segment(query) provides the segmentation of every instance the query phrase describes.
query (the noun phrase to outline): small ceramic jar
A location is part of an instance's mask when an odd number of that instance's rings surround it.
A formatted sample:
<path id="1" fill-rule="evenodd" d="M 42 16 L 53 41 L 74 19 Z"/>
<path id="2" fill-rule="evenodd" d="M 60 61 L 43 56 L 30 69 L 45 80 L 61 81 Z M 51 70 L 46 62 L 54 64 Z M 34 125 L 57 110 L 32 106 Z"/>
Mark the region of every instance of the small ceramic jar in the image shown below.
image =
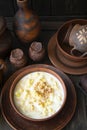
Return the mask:
<path id="1" fill-rule="evenodd" d="M 25 66 L 27 62 L 26 58 L 23 51 L 21 49 L 17 48 L 17 49 L 12 50 L 10 56 L 10 61 L 16 68 L 20 68 Z"/>
<path id="2" fill-rule="evenodd" d="M 29 48 L 29 57 L 34 61 L 39 61 L 43 59 L 45 55 L 45 49 L 42 44 L 41 42 L 35 42 L 37 41 L 33 42 L 32 42 Z"/>
<path id="3" fill-rule="evenodd" d="M 9 52 L 10 52 L 12 44 L 12 36 L 6 25 L 6 21 L 4 17 L 1 16 L 0 19 L 0 58 L 5 57 L 6 57 Z"/>

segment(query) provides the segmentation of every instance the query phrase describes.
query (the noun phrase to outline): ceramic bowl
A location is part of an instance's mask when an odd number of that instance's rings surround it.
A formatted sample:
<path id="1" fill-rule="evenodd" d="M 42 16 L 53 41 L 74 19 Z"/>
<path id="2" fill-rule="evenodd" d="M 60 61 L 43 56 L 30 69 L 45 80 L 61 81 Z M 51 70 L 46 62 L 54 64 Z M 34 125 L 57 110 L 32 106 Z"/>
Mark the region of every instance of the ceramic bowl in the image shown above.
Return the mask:
<path id="1" fill-rule="evenodd" d="M 27 69 L 19 74 L 14 80 L 10 88 L 10 92 L 9 97 L 10 95 L 10 100 L 12 107 L 16 112 L 19 115 L 23 118 L 30 121 L 44 121 L 52 118 L 58 114 L 62 109 L 66 101 L 67 97 L 67 90 L 64 82 L 60 76 L 52 70 L 51 70 L 49 65 L 48 64 L 48 69 L 41 65 L 40 64 L 38 68 L 38 63 L 35 68 L 35 66 L 30 69 Z"/>
<path id="2" fill-rule="evenodd" d="M 56 43 L 57 41 L 57 47 L 56 51 L 57 55 L 60 59 L 62 61 L 66 62 L 66 64 L 70 66 L 75 67 L 83 66 L 87 64 L 87 56 L 83 57 L 79 56 L 79 54 L 80 53 L 76 52 L 76 55 L 71 55 L 71 52 L 72 46 L 70 46 L 68 42 L 70 40 L 68 39 L 70 31 L 74 25 L 78 24 L 82 25 L 86 25 L 87 24 L 87 20 L 83 19 L 76 19 L 67 21 L 62 25 L 61 25 L 57 32 Z"/>

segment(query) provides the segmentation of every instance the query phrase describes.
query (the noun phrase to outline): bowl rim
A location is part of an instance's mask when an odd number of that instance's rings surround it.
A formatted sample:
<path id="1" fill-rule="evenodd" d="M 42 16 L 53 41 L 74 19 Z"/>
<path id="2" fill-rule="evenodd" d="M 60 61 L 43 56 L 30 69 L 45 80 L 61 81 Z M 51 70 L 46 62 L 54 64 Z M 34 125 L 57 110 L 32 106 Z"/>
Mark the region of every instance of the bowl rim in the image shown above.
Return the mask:
<path id="1" fill-rule="evenodd" d="M 63 54 L 67 56 L 68 58 L 72 58 L 74 60 L 80 60 L 87 59 L 87 57 L 79 57 L 72 55 L 71 55 L 65 51 L 63 51 L 65 50 L 61 48 L 60 43 L 58 37 L 59 34 L 62 28 L 66 25 L 71 23 L 72 24 L 74 22 L 78 22 L 76 21 L 80 22 L 79 21 L 83 22 L 87 22 L 87 20 L 85 19 L 71 19 L 73 20 L 69 20 L 63 23 L 59 28 L 56 33 L 57 34 L 56 37 L 57 46 Z"/>
<path id="2" fill-rule="evenodd" d="M 67 96 L 67 89 L 65 84 L 63 80 L 59 75 L 60 74 L 58 74 L 52 70 L 51 69 L 42 67 L 38 68 L 38 64 L 37 67 L 33 68 L 32 69 L 28 68 L 24 71 L 19 74 L 13 81 L 12 85 L 11 85 L 9 94 L 10 102 L 12 106 L 16 113 L 22 117 L 23 118 L 30 121 L 45 121 L 50 119 L 57 115 L 62 109 L 64 106 L 66 102 Z M 42 118 L 38 119 L 29 117 L 21 113 L 17 108 L 13 100 L 13 94 L 15 87 L 18 82 L 19 81 L 25 76 L 30 73 L 34 72 L 38 72 L 36 71 L 46 72 L 52 75 L 58 79 L 61 84 L 64 91 L 64 99 L 62 104 L 58 111 L 53 114 L 52 115 L 45 118 L 43 118 L 41 119 Z"/>

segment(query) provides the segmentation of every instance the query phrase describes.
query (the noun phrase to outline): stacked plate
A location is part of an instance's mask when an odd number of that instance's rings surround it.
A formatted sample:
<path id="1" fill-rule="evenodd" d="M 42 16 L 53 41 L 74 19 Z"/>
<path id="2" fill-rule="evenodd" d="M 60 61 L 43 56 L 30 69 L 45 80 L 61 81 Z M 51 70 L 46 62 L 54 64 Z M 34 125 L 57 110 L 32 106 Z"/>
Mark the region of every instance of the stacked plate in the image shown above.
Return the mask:
<path id="1" fill-rule="evenodd" d="M 87 55 L 83 57 L 77 55 L 75 56 L 76 55 L 71 55 L 71 52 L 72 48 L 69 43 L 67 39 L 68 39 L 70 30 L 72 28 L 71 25 L 73 25 L 73 26 L 77 24 L 81 25 L 85 25 L 87 24 L 87 20 L 81 19 L 74 19 L 76 20 L 71 20 L 67 22 L 64 23 L 58 30 L 51 38 L 49 41 L 48 46 L 48 52 L 49 58 L 53 65 L 64 72 L 70 74 L 78 75 L 82 74 L 86 74 L 87 72 Z"/>
<path id="2" fill-rule="evenodd" d="M 4 117 L 7 122 L 13 129 L 20 130 L 20 129 L 27 130 L 44 129 L 42 130 L 51 129 L 49 130 L 57 129 L 61 129 L 65 127 L 66 125 L 71 119 L 74 114 L 76 106 L 76 94 L 74 86 L 72 82 L 68 77 L 68 76 L 61 71 L 52 66 L 43 64 L 36 64 L 38 65 L 34 65 L 28 66 L 17 71 L 8 79 L 3 88 L 1 95 L 1 110 Z M 21 78 L 25 75 L 26 77 L 26 74 L 30 74 L 31 72 L 42 71 L 42 70 L 52 74 L 53 75 L 58 76 L 59 81 L 63 81 L 62 82 L 66 89 L 65 89 L 67 92 L 67 97 L 65 99 L 64 105 L 62 107 L 61 111 L 60 111 L 57 113 L 51 118 L 44 120 L 37 122 L 36 120 L 32 120 L 25 118 L 18 113 L 21 113 L 17 111 L 14 107 L 11 100 L 12 99 L 11 94 L 12 91 L 13 93 L 14 87 L 12 87 L 12 85 L 14 86 L 19 80 L 20 78 L 18 77 L 22 77 Z"/>

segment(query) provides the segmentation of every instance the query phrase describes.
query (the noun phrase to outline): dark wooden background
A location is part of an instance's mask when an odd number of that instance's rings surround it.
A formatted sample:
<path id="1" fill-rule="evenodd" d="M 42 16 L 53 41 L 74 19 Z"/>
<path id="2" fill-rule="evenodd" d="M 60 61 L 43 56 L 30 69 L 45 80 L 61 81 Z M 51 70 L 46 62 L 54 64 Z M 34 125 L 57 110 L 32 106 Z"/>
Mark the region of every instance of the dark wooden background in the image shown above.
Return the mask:
<path id="1" fill-rule="evenodd" d="M 29 0 L 28 4 L 29 8 L 31 8 L 35 10 L 36 12 L 40 17 L 40 19 L 44 21 L 44 22 L 42 22 L 43 27 L 41 41 L 44 41 L 44 43 L 48 43 L 49 38 L 52 36 L 57 29 L 63 22 L 63 21 L 58 22 L 60 21 L 58 20 L 63 20 L 70 19 L 75 17 L 76 18 L 83 18 L 83 17 L 87 18 L 87 0 Z M 63 129 L 66 130 L 87 130 L 87 96 L 84 96 L 82 92 L 76 87 L 78 91 L 77 94 L 77 100 L 78 98 L 76 113 L 74 117 L 70 123 Z M 9 17 L 13 17 L 18 9 L 16 0 L 0 0 L 0 15 L 3 16 L 7 17 L 7 21 L 9 29 L 13 30 L 12 29 L 12 18 L 8 18 Z M 6 123 L 3 118 L 2 120 L 2 124 L 0 126 L 0 130 L 12 130 Z M 74 76 L 73 75 L 73 79 L 77 80 L 79 79 L 74 78 Z M 75 84 L 77 82 L 73 80 Z M 12 68 L 9 70 L 12 71 Z M 10 77 L 10 72 L 9 73 L 8 77 L 9 75 Z M 45 23 L 45 21 L 49 21 L 47 22 Z M 8 78 L 7 76 L 6 78 Z M 52 22 L 49 22 L 50 21 Z M 15 44 L 15 41 L 14 42 Z"/>
<path id="2" fill-rule="evenodd" d="M 72 16 L 77 17 L 83 17 L 87 15 L 87 0 L 28 0 L 29 8 L 30 8 L 34 9 L 37 13 L 38 15 L 42 17 L 42 16 L 47 18 L 48 21 L 50 15 L 51 19 L 52 17 L 55 18 L 55 17 L 57 18 L 74 17 Z M 10 16 L 14 16 L 14 15 L 17 10 L 18 9 L 16 0 L 0 0 L 0 15 L 7 16 L 5 17 L 9 16 L 12 17 Z M 47 16 L 49 17 L 46 17 Z"/>

